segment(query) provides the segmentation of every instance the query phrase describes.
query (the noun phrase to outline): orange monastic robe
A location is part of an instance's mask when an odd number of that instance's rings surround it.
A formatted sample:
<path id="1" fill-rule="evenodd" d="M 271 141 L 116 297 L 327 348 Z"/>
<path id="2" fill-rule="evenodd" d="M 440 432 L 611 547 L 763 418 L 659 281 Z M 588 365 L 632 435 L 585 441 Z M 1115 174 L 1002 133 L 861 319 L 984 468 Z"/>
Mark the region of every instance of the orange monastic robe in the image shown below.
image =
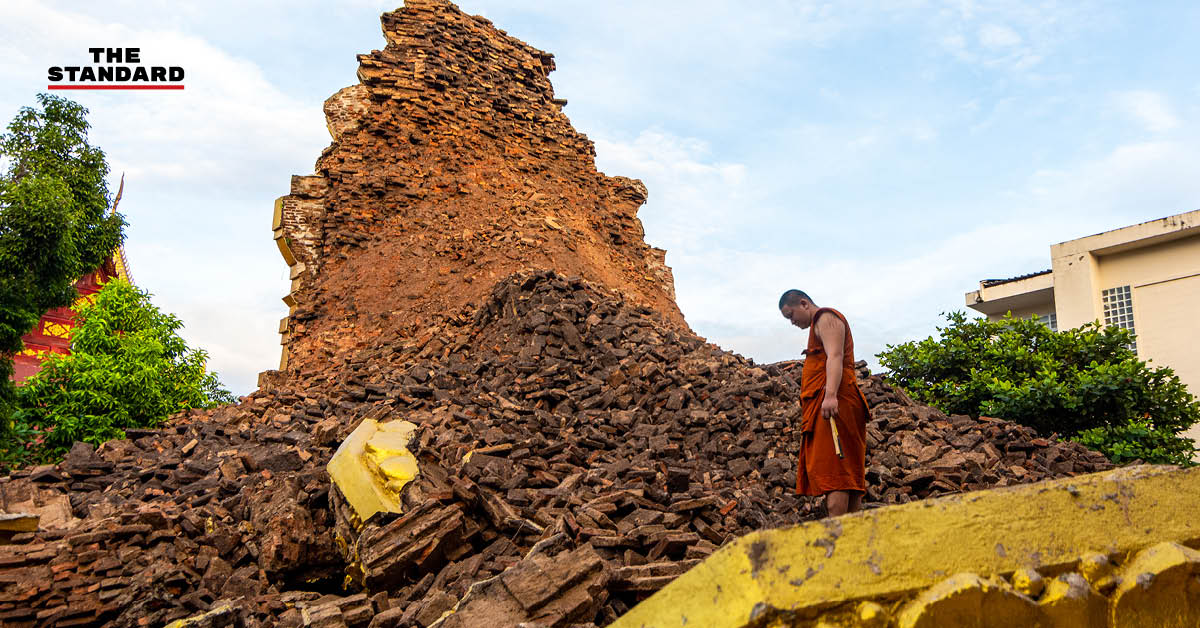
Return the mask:
<path id="1" fill-rule="evenodd" d="M 841 313 L 831 308 L 822 308 L 814 312 L 801 377 L 801 403 L 802 407 L 801 446 L 797 470 L 797 494 L 817 496 L 833 491 L 866 491 L 865 474 L 865 446 L 866 422 L 869 414 L 866 401 L 857 385 L 854 370 L 853 340 L 848 323 Z M 821 417 L 820 407 L 823 400 L 826 377 L 826 353 L 815 331 L 818 317 L 829 313 L 839 318 L 845 326 L 841 384 L 837 392 L 839 407 L 835 420 L 844 458 L 839 458 L 836 453 L 829 420 Z"/>

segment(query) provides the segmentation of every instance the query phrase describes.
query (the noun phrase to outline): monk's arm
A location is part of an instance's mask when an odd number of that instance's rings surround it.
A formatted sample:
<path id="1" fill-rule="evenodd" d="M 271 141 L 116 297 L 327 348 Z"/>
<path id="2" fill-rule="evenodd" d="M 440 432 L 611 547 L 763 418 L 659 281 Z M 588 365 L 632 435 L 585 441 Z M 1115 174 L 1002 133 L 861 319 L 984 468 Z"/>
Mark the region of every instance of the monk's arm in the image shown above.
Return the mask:
<path id="1" fill-rule="evenodd" d="M 816 331 L 826 355 L 826 372 L 825 399 L 836 399 L 842 378 L 844 353 L 845 327 L 836 316 L 826 315 L 818 319 Z"/>

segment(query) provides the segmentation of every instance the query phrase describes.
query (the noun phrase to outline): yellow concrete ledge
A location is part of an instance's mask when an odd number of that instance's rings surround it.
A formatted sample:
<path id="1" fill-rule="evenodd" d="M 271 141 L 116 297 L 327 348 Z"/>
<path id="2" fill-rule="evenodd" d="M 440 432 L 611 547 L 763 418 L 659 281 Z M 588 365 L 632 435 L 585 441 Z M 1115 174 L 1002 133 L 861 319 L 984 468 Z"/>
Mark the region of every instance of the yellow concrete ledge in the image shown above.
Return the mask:
<path id="1" fill-rule="evenodd" d="M 289 266 L 297 265 L 297 260 L 294 255 L 289 246 L 289 240 L 284 234 L 283 229 L 273 231 L 274 238 L 281 255 Z"/>
<path id="2" fill-rule="evenodd" d="M 611 624 L 615 628 L 795 626 L 1078 626 L 1111 625 L 1200 626 L 1192 622 L 1200 611 L 1200 556 L 1192 550 L 1200 539 L 1200 469 L 1141 466 L 1023 486 L 983 491 L 868 511 L 793 527 L 752 533 L 731 543 Z"/>
<path id="3" fill-rule="evenodd" d="M 282 228 L 282 216 L 283 202 L 286 197 L 278 197 L 273 204 L 272 227 L 273 232 Z"/>

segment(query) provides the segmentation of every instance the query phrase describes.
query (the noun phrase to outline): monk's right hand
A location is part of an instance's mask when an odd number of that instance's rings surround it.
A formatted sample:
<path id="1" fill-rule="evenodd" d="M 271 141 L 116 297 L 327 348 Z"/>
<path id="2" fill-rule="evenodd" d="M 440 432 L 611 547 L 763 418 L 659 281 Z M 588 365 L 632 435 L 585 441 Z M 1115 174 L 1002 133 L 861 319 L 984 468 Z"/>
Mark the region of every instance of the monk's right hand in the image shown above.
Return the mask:
<path id="1" fill-rule="evenodd" d="M 838 416 L 838 401 L 836 397 L 829 397 L 827 396 L 823 398 L 821 406 L 821 416 L 824 418 L 830 418 Z"/>

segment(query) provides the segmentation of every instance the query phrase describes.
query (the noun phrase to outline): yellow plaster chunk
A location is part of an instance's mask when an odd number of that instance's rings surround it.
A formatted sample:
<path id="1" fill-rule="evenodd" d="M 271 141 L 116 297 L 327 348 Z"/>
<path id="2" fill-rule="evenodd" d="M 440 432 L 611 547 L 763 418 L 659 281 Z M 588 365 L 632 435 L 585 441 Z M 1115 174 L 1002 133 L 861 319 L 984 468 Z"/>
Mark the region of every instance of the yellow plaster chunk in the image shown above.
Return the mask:
<path id="1" fill-rule="evenodd" d="M 297 260 L 291 250 L 289 244 L 289 239 L 284 233 L 284 229 L 275 229 L 273 232 L 274 239 L 281 254 L 285 261 L 290 267 L 296 264 Z"/>
<path id="2" fill-rule="evenodd" d="M 364 445 L 364 451 L 375 459 L 379 460 L 402 455 L 411 455 L 406 448 L 412 433 L 389 431 L 378 430 Z"/>
<path id="3" fill-rule="evenodd" d="M 1039 601 L 1040 608 L 1054 628 L 1086 628 L 1106 625 L 1107 600 L 1098 594 L 1080 574 L 1071 572 L 1057 577 L 1047 584 L 1045 593 Z"/>
<path id="4" fill-rule="evenodd" d="M 38 530 L 40 517 L 36 514 L 24 513 L 0 513 L 0 532 L 9 532 L 13 533 L 28 532 L 33 532 Z"/>
<path id="5" fill-rule="evenodd" d="M 418 471 L 417 462 L 414 456 L 406 451 L 395 456 L 385 459 L 378 465 L 382 474 L 388 478 L 390 484 L 394 481 L 399 480 L 406 483 L 416 477 Z"/>
<path id="6" fill-rule="evenodd" d="M 1121 581 L 1112 595 L 1110 625 L 1114 628 L 1140 628 L 1152 626 L 1156 628 L 1194 628 L 1200 625 L 1200 587 L 1195 586 L 1195 581 L 1200 572 L 1200 553 L 1177 543 L 1163 542 L 1139 552 L 1122 570 Z"/>
<path id="7" fill-rule="evenodd" d="M 1082 557 L 1078 566 L 1078 570 L 1082 575 L 1090 584 L 1095 585 L 1112 573 L 1112 566 L 1108 556 L 1102 554 L 1092 553 Z"/>
<path id="8" fill-rule="evenodd" d="M 410 438 L 416 430 L 417 426 L 410 421 L 390 421 L 378 424 L 378 431 L 386 433 L 397 433 L 404 434 Z"/>
<path id="9" fill-rule="evenodd" d="M 1012 583 L 1016 591 L 1028 596 L 1035 597 L 1041 593 L 1044 587 L 1044 581 L 1042 577 L 1035 569 L 1029 568 L 1023 568 L 1015 572 L 1012 577 Z"/>
<path id="10" fill-rule="evenodd" d="M 886 609 L 881 605 L 872 601 L 865 601 L 860 603 L 856 610 L 857 618 L 857 625 L 861 628 L 883 628 L 887 623 L 889 618 Z"/>
<path id="11" fill-rule="evenodd" d="M 377 512 L 401 512 L 400 494 L 405 485 L 419 474 L 417 460 L 406 447 L 416 429 L 415 425 L 406 421 L 394 421 L 379 423 L 372 419 L 364 419 L 339 447 L 327 467 L 330 476 L 359 518 L 359 522 L 365 522 Z"/>
<path id="12" fill-rule="evenodd" d="M 176 620 L 165 625 L 164 628 L 186 628 L 206 624 L 210 624 L 214 618 L 227 619 L 231 618 L 222 617 L 229 613 L 232 607 L 228 604 L 224 604 L 202 614 L 187 618 Z"/>
<path id="13" fill-rule="evenodd" d="M 951 577 L 932 587 L 902 609 L 899 615 L 897 624 L 899 628 L 937 628 L 951 626 L 962 628 L 996 628 L 1045 626 L 1035 603 L 1027 597 L 1018 593 L 1005 583 L 986 579 L 974 574 L 962 573 Z"/>

